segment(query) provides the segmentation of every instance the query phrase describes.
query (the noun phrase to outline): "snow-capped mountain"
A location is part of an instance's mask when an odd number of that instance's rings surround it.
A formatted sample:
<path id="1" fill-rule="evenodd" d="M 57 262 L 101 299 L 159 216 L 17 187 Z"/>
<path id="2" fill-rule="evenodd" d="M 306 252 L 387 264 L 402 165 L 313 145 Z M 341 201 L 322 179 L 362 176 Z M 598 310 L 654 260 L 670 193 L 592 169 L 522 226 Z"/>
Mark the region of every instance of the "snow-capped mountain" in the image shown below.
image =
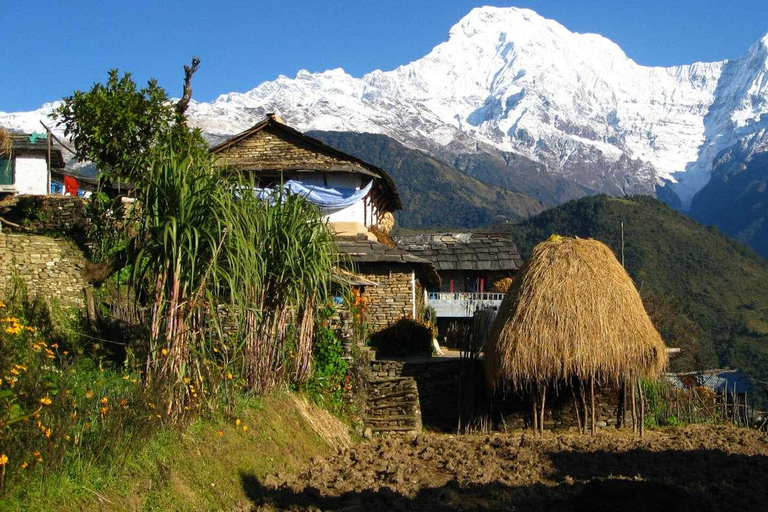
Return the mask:
<path id="1" fill-rule="evenodd" d="M 708 181 L 716 155 L 768 124 L 768 36 L 757 42 L 739 60 L 668 67 L 647 67 L 636 64 L 614 43 L 598 34 L 577 34 L 527 9 L 485 7 L 474 9 L 451 29 L 447 40 L 420 59 L 391 71 L 375 71 L 356 79 L 339 68 L 315 74 L 300 70 L 294 79 L 282 76 L 244 93 L 226 93 L 210 103 L 192 102 L 189 111 L 191 122 L 215 139 L 237 133 L 259 121 L 266 112 L 277 112 L 290 124 L 302 130 L 329 130 L 384 133 L 408 145 L 443 156 L 460 156 L 482 151 L 521 156 L 538 163 L 544 171 L 592 190 L 613 193 L 654 193 L 657 185 L 668 184 L 686 205 Z M 28 129 L 26 122 L 42 112 L 0 115 L 0 125 Z"/>

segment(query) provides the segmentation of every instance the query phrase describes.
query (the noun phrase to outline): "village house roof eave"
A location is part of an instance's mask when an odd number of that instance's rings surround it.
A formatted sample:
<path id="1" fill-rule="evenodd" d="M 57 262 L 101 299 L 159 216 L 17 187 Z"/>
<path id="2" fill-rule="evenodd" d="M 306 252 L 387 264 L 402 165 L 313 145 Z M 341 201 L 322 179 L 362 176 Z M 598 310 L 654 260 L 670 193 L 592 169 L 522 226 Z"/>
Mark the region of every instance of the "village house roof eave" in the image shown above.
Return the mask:
<path id="1" fill-rule="evenodd" d="M 274 114 L 268 114 L 266 118 L 250 128 L 210 148 L 210 153 L 217 154 L 235 145 L 250 136 L 268 127 L 283 131 L 290 135 L 298 138 L 304 142 L 332 156 L 355 163 L 368 170 L 368 174 L 381 179 L 383 183 L 383 188 L 391 204 L 391 211 L 402 210 L 402 203 L 393 180 L 386 171 L 363 160 L 343 152 L 297 130 L 278 120 Z"/>
<path id="2" fill-rule="evenodd" d="M 48 149 L 47 140 L 43 139 L 33 142 L 29 140 L 30 134 L 14 133 L 12 139 L 12 152 L 14 155 L 35 154 L 47 155 Z M 55 169 L 63 169 L 65 165 L 61 146 L 55 143 L 51 145 L 51 167 Z"/>
<path id="3" fill-rule="evenodd" d="M 392 248 L 378 242 L 367 240 L 341 238 L 337 240 L 337 245 L 341 253 L 347 255 L 354 264 L 359 265 L 382 263 L 397 264 L 413 267 L 420 277 L 426 284 L 439 286 L 440 278 L 432 262 L 397 248 Z"/>
<path id="4" fill-rule="evenodd" d="M 393 237 L 399 248 L 420 256 L 433 262 L 438 271 L 451 271 L 455 270 L 472 271 L 503 271 L 516 272 L 522 267 L 522 259 L 517 248 L 509 235 L 502 233 L 461 233 L 439 232 L 410 235 L 402 235 Z"/>

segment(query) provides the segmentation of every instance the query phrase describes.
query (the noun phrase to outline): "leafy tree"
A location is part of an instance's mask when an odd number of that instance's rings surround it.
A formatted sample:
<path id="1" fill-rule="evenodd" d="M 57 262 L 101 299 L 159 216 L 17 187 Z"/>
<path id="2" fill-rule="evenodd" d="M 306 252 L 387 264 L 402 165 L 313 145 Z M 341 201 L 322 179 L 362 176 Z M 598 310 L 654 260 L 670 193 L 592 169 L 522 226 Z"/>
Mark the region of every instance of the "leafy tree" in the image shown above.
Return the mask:
<path id="1" fill-rule="evenodd" d="M 192 95 L 191 82 L 192 76 L 198 68 L 200 61 L 195 57 L 192 61 L 192 66 L 185 66 L 185 84 L 182 99 L 175 105 L 171 103 L 165 90 L 153 79 L 149 80 L 146 86 L 139 89 L 129 72 L 121 75 L 117 69 L 111 70 L 105 84 L 96 83 L 88 92 L 75 91 L 73 95 L 64 98 L 62 104 L 51 116 L 65 126 L 65 134 L 73 142 L 78 160 L 92 160 L 103 176 L 112 179 L 117 178 L 128 179 L 138 185 L 154 150 L 182 149 L 201 153 L 206 151 L 205 143 L 198 130 L 189 130 L 186 125 L 185 112 Z"/>

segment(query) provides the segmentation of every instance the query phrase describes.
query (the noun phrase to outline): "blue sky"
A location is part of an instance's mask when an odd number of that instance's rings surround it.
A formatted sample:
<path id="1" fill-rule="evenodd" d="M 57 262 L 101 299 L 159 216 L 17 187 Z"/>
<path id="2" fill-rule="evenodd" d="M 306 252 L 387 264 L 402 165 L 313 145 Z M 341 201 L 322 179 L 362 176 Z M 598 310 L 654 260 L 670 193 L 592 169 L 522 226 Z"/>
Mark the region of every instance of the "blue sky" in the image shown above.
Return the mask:
<path id="1" fill-rule="evenodd" d="M 503 2 L 478 2 L 466 0 L 388 0 L 384 1 L 338 0 L 229 1 L 101 0 L 40 0 L 29 2 L 6 0 L 0 13 L 0 43 L 4 67 L 0 77 L 0 111 L 29 110 L 105 79 L 108 68 L 131 71 L 139 82 L 154 76 L 174 97 L 180 95 L 183 65 L 196 53 L 203 61 L 194 81 L 194 97 L 205 102 L 229 91 L 246 91 L 281 74 L 292 76 L 301 68 L 318 71 L 341 66 L 356 77 L 374 69 L 388 70 L 423 56 L 446 38 L 449 28 L 474 7 L 484 5 L 529 7 L 577 32 L 598 32 L 619 44 L 631 58 L 644 65 L 668 65 L 736 58 L 768 31 L 768 1 L 764 0 L 686 0 L 604 1 L 554 0 Z"/>

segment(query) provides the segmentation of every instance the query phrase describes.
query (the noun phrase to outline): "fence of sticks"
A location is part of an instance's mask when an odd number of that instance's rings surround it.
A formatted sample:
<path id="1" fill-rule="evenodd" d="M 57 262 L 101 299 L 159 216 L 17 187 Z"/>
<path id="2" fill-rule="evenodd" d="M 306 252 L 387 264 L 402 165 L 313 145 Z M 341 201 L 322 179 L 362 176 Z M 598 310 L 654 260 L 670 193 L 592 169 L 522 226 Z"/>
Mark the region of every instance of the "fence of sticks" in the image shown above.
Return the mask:
<path id="1" fill-rule="evenodd" d="M 752 428 L 768 433 L 768 412 L 757 409 L 755 397 L 750 392 L 739 392 L 734 388 L 729 388 L 728 384 L 716 391 L 704 386 L 681 388 L 662 382 L 646 385 L 645 397 L 647 402 L 649 419 L 651 423 L 659 426 L 708 423 L 712 424 L 725 423 L 740 427 Z"/>

